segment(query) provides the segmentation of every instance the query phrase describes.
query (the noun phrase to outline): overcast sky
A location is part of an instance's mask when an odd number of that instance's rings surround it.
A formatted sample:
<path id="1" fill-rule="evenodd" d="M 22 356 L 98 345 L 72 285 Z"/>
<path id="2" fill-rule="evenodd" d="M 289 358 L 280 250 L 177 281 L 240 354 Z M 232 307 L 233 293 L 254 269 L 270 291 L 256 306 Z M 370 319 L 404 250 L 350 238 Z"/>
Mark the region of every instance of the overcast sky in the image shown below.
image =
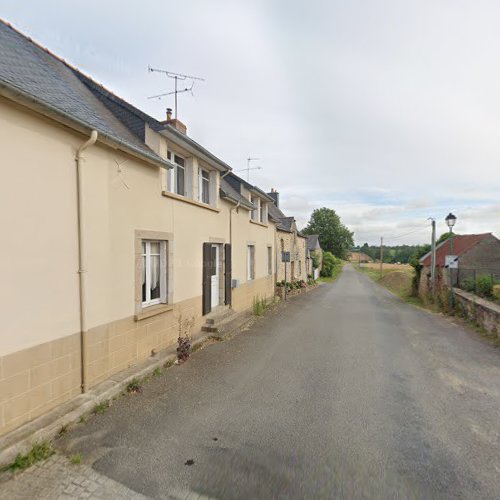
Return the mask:
<path id="1" fill-rule="evenodd" d="M 179 118 L 186 123 L 189 135 L 237 170 L 245 168 L 247 156 L 258 157 L 262 170 L 251 171 L 251 182 L 268 191 L 272 186 L 280 192 L 283 210 L 304 225 L 314 207 L 333 207 L 355 234 L 356 243 L 377 243 L 382 235 L 388 244 L 428 242 L 430 215 L 438 220 L 438 233 L 445 232 L 444 218 L 450 210 L 458 217 L 456 232 L 493 232 L 500 235 L 500 1 L 411 0 L 245 1 L 87 0 L 83 2 L 46 0 L 40 1 L 0 0 L 0 16 L 122 97 L 157 118 L 165 119 L 165 108 L 173 105 L 173 99 L 150 100 L 146 97 L 171 90 L 174 82 L 159 74 L 147 72 L 148 66 L 205 77 L 206 81 L 194 84 L 194 95 L 179 95 Z"/>

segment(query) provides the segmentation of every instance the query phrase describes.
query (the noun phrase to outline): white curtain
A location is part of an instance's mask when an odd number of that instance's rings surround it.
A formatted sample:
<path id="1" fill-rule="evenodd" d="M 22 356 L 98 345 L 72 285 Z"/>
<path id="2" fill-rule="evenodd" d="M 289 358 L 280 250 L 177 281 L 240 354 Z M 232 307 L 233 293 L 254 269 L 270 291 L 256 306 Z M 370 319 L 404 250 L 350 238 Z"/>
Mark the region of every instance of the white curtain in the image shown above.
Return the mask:
<path id="1" fill-rule="evenodd" d="M 153 290 L 157 288 L 159 282 L 160 270 L 160 256 L 158 255 L 152 255 L 151 258 L 151 290 Z"/>

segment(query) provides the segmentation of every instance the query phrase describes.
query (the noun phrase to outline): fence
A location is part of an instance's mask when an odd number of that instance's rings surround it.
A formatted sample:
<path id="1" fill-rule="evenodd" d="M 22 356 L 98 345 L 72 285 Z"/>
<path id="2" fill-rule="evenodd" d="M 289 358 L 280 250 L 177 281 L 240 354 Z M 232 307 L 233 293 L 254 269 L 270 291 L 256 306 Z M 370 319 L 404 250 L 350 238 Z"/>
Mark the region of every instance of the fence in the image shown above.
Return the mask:
<path id="1" fill-rule="evenodd" d="M 452 286 L 460 288 L 473 293 L 477 293 L 482 281 L 488 281 L 493 284 L 500 284 L 500 268 L 495 269 L 489 268 L 466 268 L 460 267 L 456 269 L 450 269 L 450 281 Z"/>

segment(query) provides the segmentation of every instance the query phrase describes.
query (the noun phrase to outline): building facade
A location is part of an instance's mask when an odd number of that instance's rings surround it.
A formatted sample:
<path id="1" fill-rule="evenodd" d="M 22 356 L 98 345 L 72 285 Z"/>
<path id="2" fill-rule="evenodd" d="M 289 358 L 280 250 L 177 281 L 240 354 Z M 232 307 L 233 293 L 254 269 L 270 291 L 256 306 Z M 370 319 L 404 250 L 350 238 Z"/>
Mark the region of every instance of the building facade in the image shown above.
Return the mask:
<path id="1" fill-rule="evenodd" d="M 7 243 L 0 249 L 1 282 L 0 291 L 5 319 L 0 340 L 0 436 L 41 415 L 121 371 L 176 343 L 180 334 L 196 337 L 207 318 L 228 308 L 237 313 L 251 308 L 254 300 L 273 297 L 276 278 L 276 235 L 278 222 L 269 215 L 270 196 L 230 173 L 230 167 L 188 136 L 185 125 L 169 116 L 162 123 L 138 110 L 6 24 L 0 23 L 0 141 L 2 181 L 0 185 L 0 217 Z M 30 67 L 29 77 L 24 72 L 23 67 Z M 14 57 L 20 64 L 11 65 Z"/>

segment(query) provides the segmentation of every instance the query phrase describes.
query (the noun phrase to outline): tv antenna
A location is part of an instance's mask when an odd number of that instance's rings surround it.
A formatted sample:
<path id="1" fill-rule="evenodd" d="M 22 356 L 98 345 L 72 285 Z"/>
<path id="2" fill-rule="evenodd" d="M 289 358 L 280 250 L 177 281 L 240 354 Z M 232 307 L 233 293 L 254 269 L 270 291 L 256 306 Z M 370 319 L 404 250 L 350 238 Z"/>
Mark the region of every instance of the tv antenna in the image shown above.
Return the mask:
<path id="1" fill-rule="evenodd" d="M 190 92 L 193 96 L 193 88 L 195 81 L 205 81 L 205 79 L 200 77 L 184 74 L 175 73 L 173 72 L 148 66 L 148 72 L 156 72 L 161 73 L 165 75 L 169 78 L 175 79 L 174 89 L 173 91 L 151 96 L 148 97 L 148 99 L 160 99 L 167 96 L 171 95 L 175 95 L 175 104 L 174 109 L 175 115 L 175 119 L 177 119 L 178 113 L 178 103 L 177 96 L 179 93 Z M 187 80 L 191 80 L 191 86 L 183 89 L 178 90 L 178 81 L 184 81 Z"/>
<path id="2" fill-rule="evenodd" d="M 258 166 L 252 167 L 250 162 L 259 160 L 259 158 L 252 157 L 248 157 L 247 160 L 247 167 L 244 169 L 238 170 L 235 172 L 239 172 L 246 171 L 247 173 L 247 182 L 249 182 L 250 172 L 252 170 L 259 170 L 263 168 L 260 166 Z"/>

